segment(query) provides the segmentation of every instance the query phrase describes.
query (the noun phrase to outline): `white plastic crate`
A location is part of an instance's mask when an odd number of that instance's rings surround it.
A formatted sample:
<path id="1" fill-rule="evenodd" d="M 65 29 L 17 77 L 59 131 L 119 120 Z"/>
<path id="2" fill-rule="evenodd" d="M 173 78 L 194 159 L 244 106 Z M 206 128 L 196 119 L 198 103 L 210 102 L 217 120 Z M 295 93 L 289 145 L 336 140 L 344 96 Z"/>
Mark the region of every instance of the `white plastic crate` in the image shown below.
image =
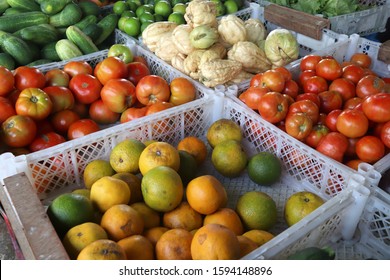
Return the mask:
<path id="1" fill-rule="evenodd" d="M 374 4 L 377 5 L 369 9 L 356 12 L 339 16 L 329 17 L 331 25 L 330 29 L 340 34 L 345 34 L 350 35 L 356 33 L 360 35 L 367 35 L 379 32 L 384 32 L 385 30 L 387 20 L 390 15 L 389 11 L 390 7 L 390 0 L 360 0 L 359 3 L 362 4 Z M 263 7 L 273 3 L 263 0 L 251 0 L 251 1 L 259 4 Z"/>

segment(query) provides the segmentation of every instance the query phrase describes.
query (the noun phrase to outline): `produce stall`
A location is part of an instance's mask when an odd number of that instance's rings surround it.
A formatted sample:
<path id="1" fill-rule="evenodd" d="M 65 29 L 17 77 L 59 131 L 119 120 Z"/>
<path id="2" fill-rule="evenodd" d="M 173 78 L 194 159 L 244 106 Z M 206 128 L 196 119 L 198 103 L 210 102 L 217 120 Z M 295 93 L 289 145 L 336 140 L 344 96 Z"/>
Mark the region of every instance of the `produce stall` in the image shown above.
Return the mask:
<path id="1" fill-rule="evenodd" d="M 366 134 L 345 136 L 341 127 L 331 131 L 324 118 L 333 110 L 322 111 L 328 133 L 342 134 L 346 144 L 341 156 L 332 154 L 336 148 L 320 149 L 287 130 L 285 118 L 273 122 L 260 108 L 262 97 L 271 92 L 285 95 L 282 102 L 292 108 L 297 96 L 310 92 L 299 83 L 305 59 L 312 57 L 337 63 L 341 73 L 336 79 L 325 78 L 326 87 L 321 92 L 329 91 L 333 80 L 344 78 L 342 71 L 349 65 L 354 65 L 354 54 L 360 54 L 360 62 L 370 60 L 353 86 L 353 97 L 340 100 L 339 112 L 346 101 L 356 96 L 358 80 L 369 76 L 381 85 L 364 96 L 382 94 L 384 103 L 389 92 L 389 43 L 374 42 L 361 36 L 384 31 L 390 6 L 388 1 L 373 1 L 368 9 L 348 11 L 343 15 L 333 15 L 330 7 L 320 17 L 318 10 L 312 13 L 296 4 L 290 7 L 280 6 L 264 1 L 210 1 L 196 0 L 183 3 L 161 0 L 159 9 L 154 1 L 117 1 L 97 4 L 93 1 L 62 1 L 63 7 L 54 12 L 48 1 L 0 0 L 1 75 L 12 80 L 12 86 L 1 84 L 0 92 L 11 113 L 2 122 L 0 165 L 0 202 L 9 221 L 9 227 L 17 258 L 58 260 L 93 258 L 85 249 L 92 241 L 76 249 L 77 240 L 69 238 L 71 228 L 91 222 L 105 233 L 96 239 L 116 247 L 122 259 L 148 258 L 139 252 L 133 254 L 128 238 L 138 236 L 145 239 L 150 228 L 164 227 L 166 231 L 183 229 L 184 225 L 173 227 L 165 219 L 184 202 L 200 216 L 200 224 L 180 234 L 191 237 L 185 248 L 191 255 L 170 257 L 174 259 L 284 259 L 310 257 L 306 249 L 316 247 L 314 257 L 345 260 L 358 259 L 389 259 L 390 197 L 386 183 L 379 183 L 390 167 L 390 157 L 388 152 L 390 112 L 384 110 L 382 119 L 371 119 L 371 115 L 363 109 L 359 110 L 367 122 L 367 135 L 376 139 L 383 151 L 380 155 L 357 156 L 356 142 Z M 110 175 L 99 174 L 99 178 L 120 175 L 112 161 L 114 148 L 128 140 L 142 144 L 143 151 L 155 142 L 173 147 L 175 154 L 181 150 L 180 142 L 191 136 L 204 146 L 202 163 L 194 163 L 194 154 L 180 155 L 180 165 L 169 166 L 170 173 L 160 181 L 178 176 L 175 207 L 159 208 L 170 198 L 150 197 L 144 169 L 152 160 L 143 159 L 132 173 L 141 181 L 137 188 L 143 194 L 137 202 L 157 221 L 153 226 L 148 224 L 152 217 L 138 211 L 139 229 L 120 237 L 101 205 L 101 197 L 95 194 L 97 187 L 87 182 L 87 169 L 96 161 L 109 162 Z M 91 205 L 95 214 L 71 226 L 60 224 L 52 209 L 61 195 L 78 196 L 87 192 L 86 204 Z M 202 203 L 211 205 L 215 202 L 209 197 L 202 202 L 194 202 L 190 189 L 205 176 L 221 186 L 226 196 L 214 210 L 207 212 Z M 226 257 L 195 244 L 197 232 L 212 230 L 206 223 L 224 225 L 219 239 L 230 238 L 228 252 Z M 88 120 L 80 135 L 53 130 L 54 108 L 54 103 L 61 110 L 73 111 L 77 106 L 78 119 Z M 255 227 L 250 221 L 239 201 L 252 192 L 268 198 L 267 214 Z M 20 99 L 30 87 L 52 100 L 45 116 L 22 109 Z M 210 137 L 212 125 L 222 120 L 228 120 L 235 125 L 239 135 L 227 148 L 213 142 Z M 299 193 L 312 195 L 311 199 L 320 203 L 293 223 L 286 209 L 290 198 Z M 34 129 L 33 136 L 14 140 L 7 131 L 11 117 L 22 115 L 33 120 L 21 130 Z M 265 181 L 253 160 L 264 153 L 278 160 L 272 170 L 273 182 Z M 79 75 L 86 75 L 100 86 L 97 94 L 84 96 L 71 86 Z M 18 84 L 18 74 L 24 66 L 44 81 L 42 85 L 26 82 L 26 86 Z M 254 106 L 244 97 L 256 81 L 264 91 Z M 58 134 L 60 140 L 38 147 L 32 140 L 50 132 Z M 269 73 L 277 72 L 283 79 L 283 88 L 277 89 L 264 79 Z M 111 206 L 124 205 L 133 212 L 135 192 L 130 183 L 125 183 L 131 192 L 128 199 Z M 72 100 L 54 99 L 59 90 L 49 96 L 50 87 L 57 86 L 73 96 Z M 163 252 L 156 239 L 151 252 L 153 259 L 170 259 Z M 222 216 L 211 216 L 223 209 L 235 216 L 238 229 Z M 296 92 L 289 95 L 284 86 L 290 80 L 296 80 Z M 47 84 L 53 70 L 66 76 L 55 76 L 60 84 Z M 126 85 L 126 94 L 118 85 L 109 88 L 110 80 L 119 80 Z M 97 101 L 106 111 L 91 110 Z M 109 69 L 109 59 L 116 61 L 115 70 Z M 70 70 L 88 72 L 72 76 Z M 143 80 L 153 76 L 154 80 L 145 85 Z M 321 250 L 326 247 L 332 251 L 328 256 Z M 196 149 L 193 142 L 186 152 Z M 272 53 L 275 44 L 280 53 Z M 233 138 L 231 126 L 227 135 Z"/>

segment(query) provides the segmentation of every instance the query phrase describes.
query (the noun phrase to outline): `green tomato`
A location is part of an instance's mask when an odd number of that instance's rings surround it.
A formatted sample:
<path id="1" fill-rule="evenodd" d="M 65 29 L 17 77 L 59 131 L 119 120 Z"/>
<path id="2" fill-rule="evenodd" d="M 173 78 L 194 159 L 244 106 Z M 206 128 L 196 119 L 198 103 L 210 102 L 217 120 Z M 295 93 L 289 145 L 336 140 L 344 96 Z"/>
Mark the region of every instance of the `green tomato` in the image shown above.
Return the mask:
<path id="1" fill-rule="evenodd" d="M 134 57 L 132 52 L 130 48 L 124 44 L 114 44 L 109 48 L 108 53 L 108 57 L 110 57 L 112 56 L 120 58 L 121 60 L 127 64 L 128 63 L 132 62 Z"/>

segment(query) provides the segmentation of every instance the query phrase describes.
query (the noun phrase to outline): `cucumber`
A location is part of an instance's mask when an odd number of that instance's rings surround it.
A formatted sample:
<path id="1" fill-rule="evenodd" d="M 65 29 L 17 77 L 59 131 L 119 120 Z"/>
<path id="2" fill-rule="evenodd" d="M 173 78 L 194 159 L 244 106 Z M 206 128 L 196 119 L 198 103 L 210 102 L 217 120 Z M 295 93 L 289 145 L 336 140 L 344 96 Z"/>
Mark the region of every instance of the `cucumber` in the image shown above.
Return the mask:
<path id="1" fill-rule="evenodd" d="M 48 59 L 40 58 L 42 59 L 35 60 L 30 63 L 25 66 L 27 66 L 31 67 L 40 65 L 45 64 L 47 64 L 53 62 L 52 60 Z"/>
<path id="2" fill-rule="evenodd" d="M 3 51 L 13 57 L 14 60 L 20 65 L 25 65 L 33 61 L 34 59 L 34 53 L 30 48 L 28 44 L 22 39 L 14 35 L 10 34 L 3 34 L 1 37 L 2 40 L 1 45 Z"/>
<path id="3" fill-rule="evenodd" d="M 97 23 L 98 22 L 98 18 L 94 15 L 87 15 L 74 25 L 78 27 L 78 28 L 82 30 L 88 26 L 89 25 L 93 23 Z"/>
<path id="4" fill-rule="evenodd" d="M 6 67 L 6 68 L 10 70 L 14 70 L 15 68 L 15 61 L 12 56 L 7 53 L 0 53 L 0 66 Z"/>
<path id="5" fill-rule="evenodd" d="M 101 27 L 95 23 L 91 23 L 93 24 L 90 24 L 82 30 L 85 34 L 91 38 L 94 43 L 100 35 L 103 30 L 102 27 Z"/>
<path id="6" fill-rule="evenodd" d="M 8 4 L 7 0 L 0 0 L 0 15 L 4 13 L 8 8 L 10 8 L 9 4 Z"/>
<path id="7" fill-rule="evenodd" d="M 40 8 L 39 4 L 34 1 L 30 0 L 7 0 L 8 3 L 10 7 L 17 8 L 21 8 L 30 11 L 40 11 Z"/>
<path id="8" fill-rule="evenodd" d="M 76 26 L 72 25 L 74 26 L 69 26 L 66 31 L 67 40 L 68 39 L 71 41 L 81 50 L 83 54 L 88 54 L 99 51 L 98 47 L 96 46 L 90 37 L 89 37 L 82 31 Z"/>
<path id="9" fill-rule="evenodd" d="M 335 258 L 335 253 L 333 249 L 329 247 L 320 248 L 316 247 L 308 247 L 306 248 L 298 251 L 291 255 L 286 259 L 291 260 L 334 260 Z"/>
<path id="10" fill-rule="evenodd" d="M 119 20 L 118 15 L 112 13 L 105 16 L 97 23 L 99 26 L 103 28 L 103 30 L 102 32 L 95 42 L 96 46 L 100 44 L 110 36 L 114 31 L 117 25 L 118 21 Z"/>
<path id="11" fill-rule="evenodd" d="M 51 42 L 58 40 L 58 35 L 57 31 L 52 25 L 48 24 L 38 24 L 40 25 L 36 25 L 23 28 L 14 33 L 14 35 L 18 36 L 23 39 L 34 43 L 40 45 L 45 45 Z"/>
<path id="12" fill-rule="evenodd" d="M 17 14 L 9 15 L 4 15 L 0 17 L 0 30 L 13 33 L 25 27 L 36 25 L 40 24 L 49 23 L 49 17 L 43 13 L 39 11 L 32 11 L 34 12 L 29 12 Z"/>
<path id="13" fill-rule="evenodd" d="M 62 10 L 62 11 L 56 14 L 49 17 L 49 23 L 55 27 L 67 27 L 71 25 L 73 25 L 80 21 L 82 17 L 82 12 L 80 8 L 77 4 L 73 3 L 68 3 Z"/>
<path id="14" fill-rule="evenodd" d="M 69 0 L 45 0 L 40 3 L 40 10 L 44 13 L 48 15 L 53 15 L 58 13 L 62 11 L 67 4 L 70 3 Z"/>
<path id="15" fill-rule="evenodd" d="M 41 58 L 46 59 L 48 59 L 54 61 L 59 61 L 61 60 L 56 50 L 56 43 L 58 42 L 54 41 L 56 42 L 52 42 L 42 47 L 40 54 Z"/>
<path id="16" fill-rule="evenodd" d="M 83 54 L 81 51 L 74 43 L 67 39 L 62 39 L 58 41 L 57 42 L 55 48 L 57 53 L 59 56 L 61 60 L 69 60 L 76 57 L 82 56 Z"/>
<path id="17" fill-rule="evenodd" d="M 4 11 L 3 16 L 10 15 L 12 15 L 24 13 L 28 12 L 27 10 L 20 8 L 14 8 L 10 7 L 8 8 Z"/>
<path id="18" fill-rule="evenodd" d="M 79 2 L 79 4 L 78 4 L 82 11 L 84 17 L 90 15 L 92 15 L 99 16 L 101 11 L 99 6 L 95 3 L 90 1 L 82 1 L 84 2 Z"/>

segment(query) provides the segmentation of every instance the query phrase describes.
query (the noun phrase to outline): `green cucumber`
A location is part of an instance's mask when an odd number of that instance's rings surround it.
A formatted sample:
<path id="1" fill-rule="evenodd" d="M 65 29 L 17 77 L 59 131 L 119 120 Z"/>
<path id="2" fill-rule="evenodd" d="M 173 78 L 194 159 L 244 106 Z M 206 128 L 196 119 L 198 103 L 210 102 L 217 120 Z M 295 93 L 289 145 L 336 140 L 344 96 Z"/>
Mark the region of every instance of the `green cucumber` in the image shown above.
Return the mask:
<path id="1" fill-rule="evenodd" d="M 7 1 L 8 0 L 0 0 L 0 15 L 2 14 L 10 7 Z"/>
<path id="2" fill-rule="evenodd" d="M 333 249 L 329 247 L 317 248 L 319 247 L 308 247 L 294 253 L 287 258 L 289 260 L 334 260 L 335 258 L 335 253 Z"/>
<path id="3" fill-rule="evenodd" d="M 78 4 L 82 11 L 84 17 L 90 15 L 92 15 L 99 16 L 101 11 L 100 7 L 95 3 L 90 1 L 82 1 L 84 2 L 79 2 L 79 4 Z"/>
<path id="4" fill-rule="evenodd" d="M 56 50 L 56 43 L 58 42 L 52 42 L 48 44 L 44 46 L 43 46 L 40 52 L 41 58 L 53 60 L 51 61 L 60 61 L 61 59 L 58 54 Z"/>
<path id="5" fill-rule="evenodd" d="M 91 23 L 93 24 L 90 24 L 82 30 L 85 34 L 91 38 L 94 43 L 100 35 L 103 30 L 104 29 L 95 23 Z"/>
<path id="6" fill-rule="evenodd" d="M 43 13 L 39 11 L 32 11 L 34 12 L 29 12 L 17 14 L 9 15 L 4 15 L 0 17 L 0 30 L 13 33 L 25 27 L 36 25 L 40 24 L 49 23 L 49 17 Z"/>
<path id="7" fill-rule="evenodd" d="M 45 0 L 40 3 L 40 10 L 46 14 L 49 15 L 53 15 L 58 13 L 62 11 L 66 5 L 70 3 L 69 0 Z"/>
<path id="8" fill-rule="evenodd" d="M 58 40 L 58 34 L 57 30 L 51 25 L 49 24 L 38 24 L 40 25 L 36 25 L 23 28 L 14 33 L 14 35 L 18 36 L 23 39 L 34 43 L 40 45 L 45 45 L 51 42 Z"/>
<path id="9" fill-rule="evenodd" d="M 31 50 L 29 45 L 22 39 L 18 37 L 11 34 L 3 34 L 1 37 L 2 42 L 1 43 L 2 50 L 6 53 L 13 57 L 14 60 L 20 65 L 25 65 L 33 61 L 34 59 L 34 52 Z"/>
<path id="10" fill-rule="evenodd" d="M 89 37 L 82 31 L 76 26 L 72 25 L 74 26 L 69 26 L 66 31 L 67 40 L 68 39 L 71 41 L 81 50 L 83 54 L 88 54 L 99 51 L 98 47 L 96 46 L 90 37 Z"/>
<path id="11" fill-rule="evenodd" d="M 78 27 L 78 28 L 82 30 L 88 26 L 89 25 L 93 23 L 97 23 L 98 22 L 98 18 L 94 15 L 87 15 L 74 25 Z"/>
<path id="12" fill-rule="evenodd" d="M 0 66 L 6 67 L 6 68 L 10 70 L 14 70 L 15 68 L 15 61 L 12 56 L 7 53 L 0 53 Z"/>
<path id="13" fill-rule="evenodd" d="M 30 0 L 7 0 L 8 3 L 10 7 L 17 8 L 21 8 L 30 11 L 40 11 L 40 8 L 39 4 L 34 1 Z"/>
<path id="14" fill-rule="evenodd" d="M 59 56 L 61 60 L 69 60 L 73 58 L 78 57 L 83 55 L 82 51 L 71 41 L 67 39 L 62 39 L 58 41 L 57 42 L 55 48 L 57 53 Z"/>
<path id="15" fill-rule="evenodd" d="M 41 65 L 44 64 L 47 64 L 53 62 L 53 61 L 49 59 L 41 58 L 42 59 L 35 60 L 28 64 L 26 65 L 30 67 Z"/>
<path id="16" fill-rule="evenodd" d="M 73 25 L 80 21 L 82 17 L 82 12 L 80 8 L 77 4 L 73 3 L 68 3 L 62 10 L 62 11 L 56 14 L 49 17 L 49 23 L 55 27 L 67 27 L 71 25 Z"/>
<path id="17" fill-rule="evenodd" d="M 2 15 L 4 16 L 8 15 L 12 15 L 24 13 L 28 12 L 27 10 L 20 8 L 14 8 L 10 7 L 6 9 Z"/>
<path id="18" fill-rule="evenodd" d="M 95 42 L 96 46 L 100 44 L 110 36 L 114 31 L 117 25 L 118 21 L 119 20 L 118 15 L 112 13 L 105 16 L 97 23 L 99 26 L 103 28 L 103 30 L 102 32 Z"/>

